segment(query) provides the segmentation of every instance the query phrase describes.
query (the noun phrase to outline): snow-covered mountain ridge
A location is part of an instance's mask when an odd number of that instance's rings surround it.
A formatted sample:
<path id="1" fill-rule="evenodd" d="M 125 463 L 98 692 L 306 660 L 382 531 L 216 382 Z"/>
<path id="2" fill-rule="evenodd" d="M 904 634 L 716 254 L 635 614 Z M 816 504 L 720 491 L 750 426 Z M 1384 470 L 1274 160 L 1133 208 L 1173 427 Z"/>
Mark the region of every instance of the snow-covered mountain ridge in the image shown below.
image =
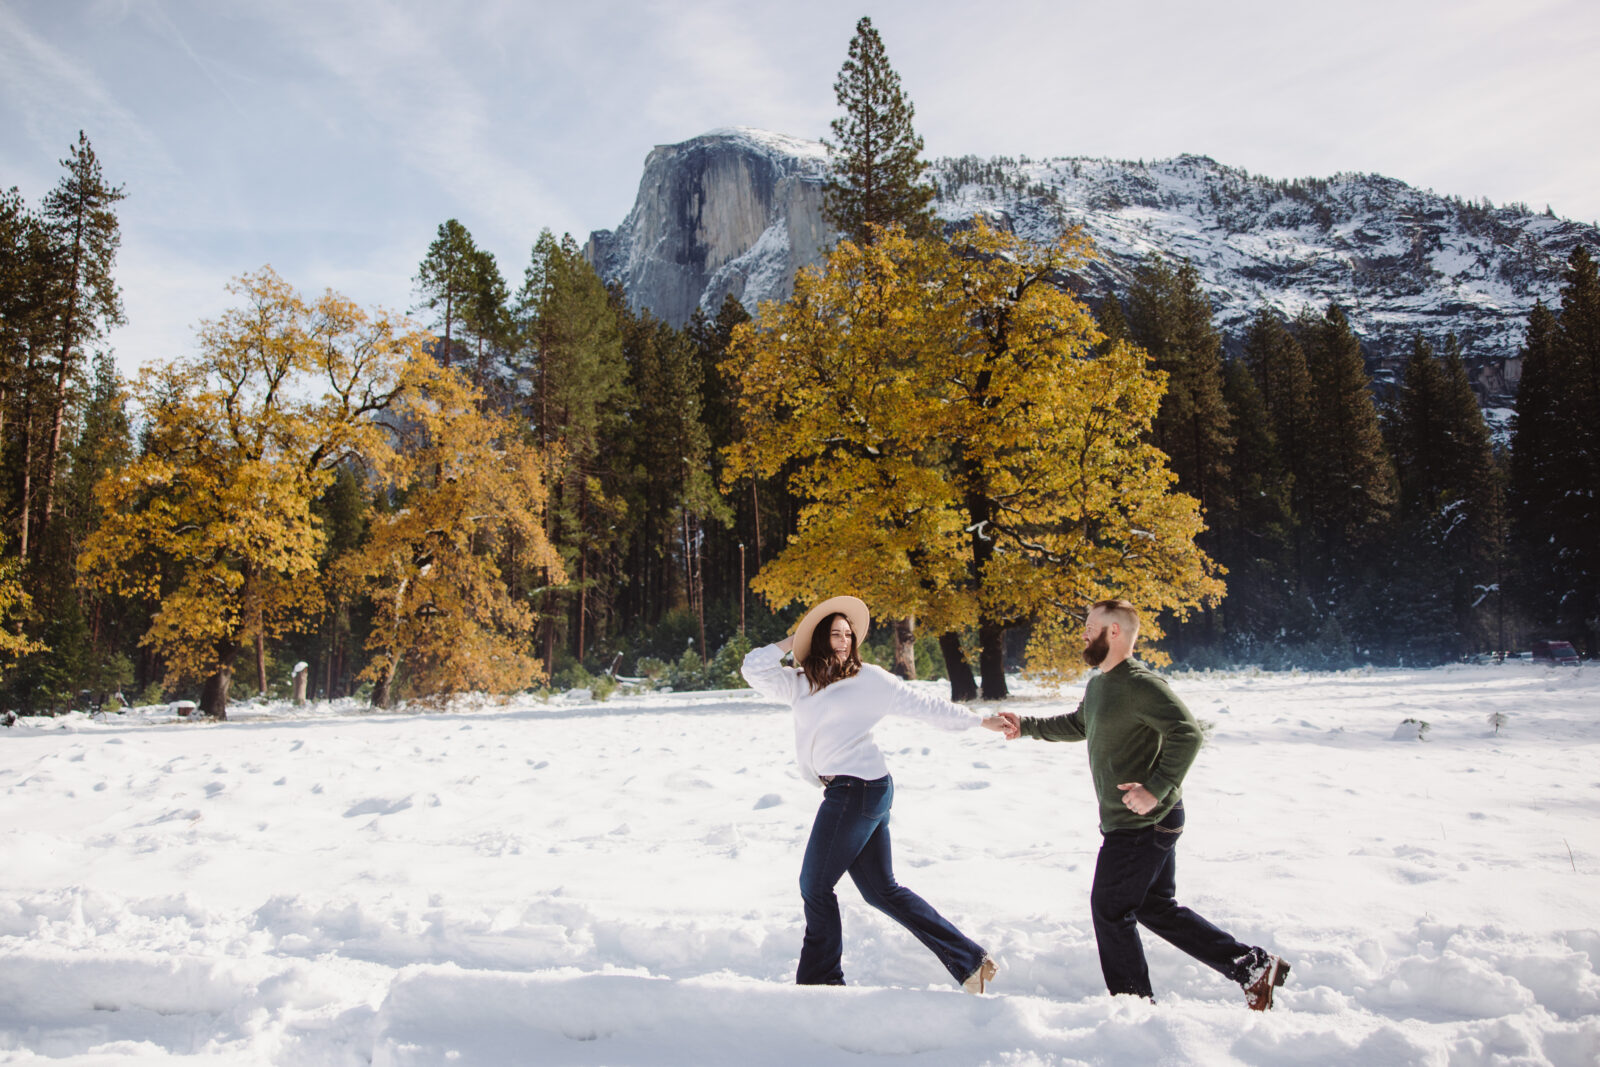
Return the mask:
<path id="1" fill-rule="evenodd" d="M 1045 160 L 964 157 L 936 161 L 928 174 L 938 189 L 936 212 L 950 226 L 980 216 L 1035 240 L 1051 240 L 1072 224 L 1085 227 L 1100 254 L 1073 282 L 1091 301 L 1125 291 L 1137 266 L 1151 252 L 1193 262 L 1213 303 L 1217 322 L 1235 351 L 1255 311 L 1267 305 L 1289 316 L 1336 301 L 1345 307 L 1379 377 L 1400 364 L 1416 332 L 1439 344 L 1452 331 L 1460 338 L 1486 397 L 1511 391 L 1527 314 L 1537 298 L 1556 303 L 1564 260 L 1578 242 L 1600 247 L 1596 227 L 1513 206 L 1497 207 L 1433 193 L 1378 175 L 1340 174 L 1328 179 L 1273 180 L 1197 155 L 1150 162 L 1063 157 Z M 617 229 L 593 234 L 588 253 L 605 279 L 621 283 L 632 304 L 680 325 L 697 306 L 713 313 L 730 291 L 754 312 L 762 300 L 787 298 L 797 269 L 820 260 L 832 236 L 821 211 L 827 153 L 819 143 L 755 130 L 719 130 L 650 152 L 634 209 Z"/>

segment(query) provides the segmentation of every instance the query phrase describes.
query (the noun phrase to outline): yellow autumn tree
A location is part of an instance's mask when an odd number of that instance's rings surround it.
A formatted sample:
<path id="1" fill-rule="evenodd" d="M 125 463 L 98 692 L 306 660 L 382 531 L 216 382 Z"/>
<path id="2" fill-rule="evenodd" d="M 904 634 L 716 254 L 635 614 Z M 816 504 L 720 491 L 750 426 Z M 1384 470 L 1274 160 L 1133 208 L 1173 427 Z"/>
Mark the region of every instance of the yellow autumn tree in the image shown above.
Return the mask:
<path id="1" fill-rule="evenodd" d="M 339 574 L 352 591 L 370 596 L 375 614 L 367 647 L 375 656 L 360 676 L 373 683 L 373 704 L 387 707 L 401 692 L 424 699 L 467 690 L 506 692 L 527 687 L 545 676 L 534 644 L 538 618 L 527 597 L 516 596 L 505 581 L 503 560 L 523 571 L 547 571 L 552 582 L 566 581 L 560 557 L 543 530 L 547 497 L 540 449 L 523 441 L 519 424 L 485 409 L 482 395 L 457 372 L 424 361 L 407 367 L 393 422 L 396 443 L 384 474 L 397 506 L 373 518 L 366 542 L 339 564 Z"/>
<path id="2" fill-rule="evenodd" d="M 0 558 L 0 668 L 7 662 L 47 648 L 43 643 L 29 639 L 21 631 L 21 622 L 31 611 L 32 601 L 22 582 L 20 562 L 15 559 Z M 4 670 L 0 669 L 0 680 L 5 679 Z"/>
<path id="3" fill-rule="evenodd" d="M 380 461 L 390 445 L 377 417 L 394 402 L 403 365 L 423 358 L 426 334 L 385 314 L 370 314 L 333 292 L 309 302 L 268 267 L 229 286 L 240 304 L 201 326 L 198 356 L 145 370 L 133 392 L 147 422 L 143 452 L 133 463 L 104 477 L 95 493 L 104 517 L 79 554 L 79 574 L 93 588 L 150 601 L 155 615 L 142 643 L 162 655 L 170 678 L 203 680 L 201 706 L 207 715 L 223 719 L 238 655 L 253 644 L 260 671 L 265 640 L 314 625 L 324 600 L 317 563 L 324 536 L 311 504 L 328 485 L 338 464 L 357 460 Z"/>
<path id="4" fill-rule="evenodd" d="M 1073 231 L 1052 246 L 1036 246 L 978 222 L 949 242 L 914 239 L 891 227 L 867 248 L 841 241 L 824 267 L 801 273 L 792 298 L 736 331 L 723 371 L 737 379 L 744 438 L 730 449 L 727 477 L 772 476 L 792 463 L 791 488 L 804 502 L 796 535 L 751 585 L 775 605 L 841 592 L 857 593 L 883 617 L 914 613 L 940 636 L 957 698 L 977 695 L 956 634 L 976 630 L 985 699 L 1006 696 L 1001 639 L 1007 629 L 1030 623 L 1029 665 L 1040 672 L 1075 670 L 1077 646 L 1069 638 L 1087 602 L 1109 595 L 1125 596 L 1149 611 L 1186 609 L 1223 592 L 1214 567 L 1192 541 L 1203 526 L 1194 499 L 1174 492 L 1165 456 L 1146 440 L 1165 384 L 1141 350 L 1122 343 L 1098 352 L 1102 337 L 1088 309 L 1065 288 L 1065 278 L 1091 253 L 1085 237 Z"/>

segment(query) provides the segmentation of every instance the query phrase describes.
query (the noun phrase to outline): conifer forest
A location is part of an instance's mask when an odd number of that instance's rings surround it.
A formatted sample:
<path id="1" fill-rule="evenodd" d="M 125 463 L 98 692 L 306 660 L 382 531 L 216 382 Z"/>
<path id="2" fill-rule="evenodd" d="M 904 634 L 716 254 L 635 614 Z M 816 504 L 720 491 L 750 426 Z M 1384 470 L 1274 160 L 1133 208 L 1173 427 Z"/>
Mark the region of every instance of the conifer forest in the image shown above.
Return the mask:
<path id="1" fill-rule="evenodd" d="M 1375 389 L 1358 338 L 1338 303 L 1288 319 L 1263 305 L 1238 357 L 1228 358 L 1198 272 L 1181 258 L 1152 254 L 1126 292 L 1081 296 L 1062 279 L 1091 249 L 1079 234 L 1042 247 L 984 225 L 937 225 L 913 109 L 869 20 L 862 19 L 837 82 L 826 204 L 839 238 L 824 264 L 801 274 L 789 301 L 748 310 L 733 298 L 679 328 L 630 308 L 624 293 L 604 283 L 572 237 L 542 232 L 523 264 L 499 264 L 454 217 L 415 237 L 414 304 L 403 317 L 312 292 L 262 266 L 228 279 L 230 309 L 199 327 L 194 347 L 124 379 L 105 342 L 124 315 L 117 288 L 118 203 L 139 193 L 101 165 L 88 135 L 67 146 L 56 187 L 32 198 L 0 191 L 0 704 L 21 715 L 188 698 L 219 718 L 233 699 L 289 695 L 298 663 L 310 698 L 362 697 L 378 707 L 457 694 L 585 687 L 602 696 L 621 676 L 686 690 L 733 687 L 746 649 L 782 635 L 815 598 L 861 594 L 877 613 L 866 656 L 907 676 L 947 679 L 957 699 L 1004 699 L 1007 671 L 1073 674 L 1086 604 L 1125 595 L 1147 612 L 1152 660 L 1197 668 L 1252 663 L 1270 669 L 1439 664 L 1565 638 L 1590 657 L 1600 646 L 1600 282 L 1594 252 L 1579 245 L 1565 266 L 1558 305 L 1533 307 L 1521 351 L 1522 375 L 1510 435 L 1491 435 L 1458 344 L 1413 339 L 1401 381 Z"/>

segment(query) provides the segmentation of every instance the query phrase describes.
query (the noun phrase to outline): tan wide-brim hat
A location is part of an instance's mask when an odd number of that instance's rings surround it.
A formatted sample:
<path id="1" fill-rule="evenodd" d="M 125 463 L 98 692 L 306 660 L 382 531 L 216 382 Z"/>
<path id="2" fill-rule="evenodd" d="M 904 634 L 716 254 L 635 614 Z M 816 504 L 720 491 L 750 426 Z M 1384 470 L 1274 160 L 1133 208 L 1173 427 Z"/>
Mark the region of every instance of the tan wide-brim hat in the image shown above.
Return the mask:
<path id="1" fill-rule="evenodd" d="M 858 650 L 865 642 L 866 634 L 870 626 L 870 613 L 865 603 L 857 597 L 847 595 L 832 597 L 814 606 L 801 620 L 795 632 L 793 651 L 794 662 L 798 665 L 811 653 L 813 633 L 818 624 L 827 617 L 835 613 L 841 613 L 847 618 L 855 635 Z"/>

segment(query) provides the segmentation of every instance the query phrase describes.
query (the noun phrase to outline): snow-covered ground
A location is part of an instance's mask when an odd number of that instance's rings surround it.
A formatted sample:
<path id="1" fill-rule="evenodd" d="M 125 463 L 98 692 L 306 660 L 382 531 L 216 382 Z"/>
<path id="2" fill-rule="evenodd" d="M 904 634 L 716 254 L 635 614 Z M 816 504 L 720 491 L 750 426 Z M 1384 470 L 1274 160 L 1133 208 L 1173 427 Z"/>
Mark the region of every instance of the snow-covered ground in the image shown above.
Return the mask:
<path id="1" fill-rule="evenodd" d="M 745 692 L 624 696 L 607 703 L 475 702 L 448 712 L 372 714 L 352 705 L 240 707 L 229 724 L 183 723 L 160 711 L 22 722 L 0 734 L 0 1058 L 9 1063 L 557 1064 L 772 1065 L 865 1064 L 1593 1064 L 1600 1060 L 1600 673 L 1517 663 L 1405 672 L 1178 674 L 1174 684 L 1212 734 L 1185 788 L 1189 825 L 1179 852 L 1180 898 L 1240 936 L 1286 955 L 1295 969 L 1271 1014 L 1249 1013 L 1236 986 L 1148 937 L 1157 1004 L 1105 997 L 1085 905 L 1098 839 L 1083 749 L 889 720 L 878 731 L 898 785 L 894 827 L 899 876 L 990 949 L 1003 968 L 990 996 L 957 991 L 932 956 L 844 885 L 847 989 L 801 989 L 790 985 L 802 928 L 795 878 L 818 792 L 793 773 L 788 713 Z M 1012 700 L 1026 714 L 1072 709 L 1077 687 Z M 1400 728 L 1407 717 L 1430 723 L 1423 740 Z"/>

